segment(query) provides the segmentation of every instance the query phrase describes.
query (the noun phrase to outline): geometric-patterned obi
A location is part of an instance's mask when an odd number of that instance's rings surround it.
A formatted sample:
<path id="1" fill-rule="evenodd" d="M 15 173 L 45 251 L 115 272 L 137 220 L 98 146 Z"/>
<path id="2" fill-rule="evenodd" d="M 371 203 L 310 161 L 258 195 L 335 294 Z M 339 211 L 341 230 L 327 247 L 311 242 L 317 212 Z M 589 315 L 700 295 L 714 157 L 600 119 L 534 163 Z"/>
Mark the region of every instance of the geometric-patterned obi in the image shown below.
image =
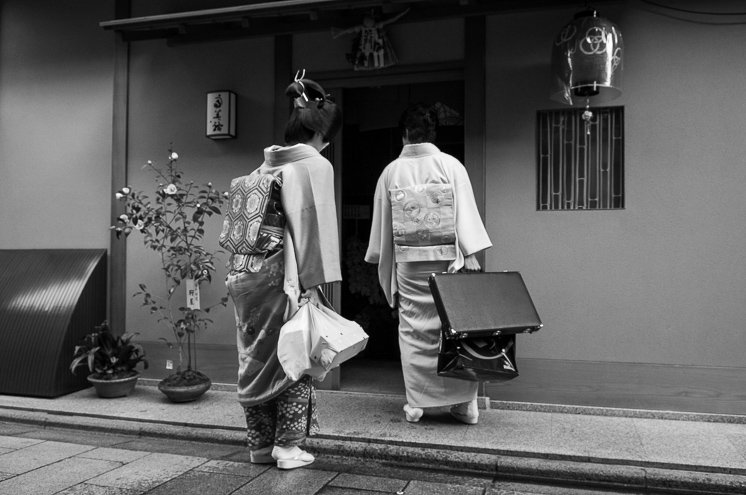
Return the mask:
<path id="1" fill-rule="evenodd" d="M 219 244 L 233 254 L 248 255 L 268 252 L 282 244 L 285 224 L 285 217 L 280 197 L 282 177 L 255 171 L 249 175 L 235 178 L 231 182 L 229 196 L 229 204 L 219 239 Z"/>
<path id="2" fill-rule="evenodd" d="M 456 246 L 454 201 L 452 184 L 443 183 L 429 183 L 400 188 L 389 189 L 389 193 L 392 210 L 392 226 L 396 261 L 424 261 L 456 259 Z"/>

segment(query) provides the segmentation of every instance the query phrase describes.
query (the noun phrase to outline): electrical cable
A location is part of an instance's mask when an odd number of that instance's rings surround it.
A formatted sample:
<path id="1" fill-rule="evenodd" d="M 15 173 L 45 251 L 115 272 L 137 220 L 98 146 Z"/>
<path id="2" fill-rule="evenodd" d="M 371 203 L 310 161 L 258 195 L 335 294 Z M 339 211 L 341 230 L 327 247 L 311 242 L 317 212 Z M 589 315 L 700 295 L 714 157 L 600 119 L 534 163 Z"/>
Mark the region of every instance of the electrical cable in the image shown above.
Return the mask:
<path id="1" fill-rule="evenodd" d="M 693 10 L 680 8 L 662 4 L 651 0 L 640 0 L 643 2 L 660 8 L 672 10 L 679 12 L 698 15 L 726 16 L 746 16 L 746 12 L 710 12 Z"/>
<path id="2" fill-rule="evenodd" d="M 746 16 L 746 12 L 710 12 L 687 9 L 667 5 L 651 0 L 640 0 L 640 2 L 654 8 L 643 9 L 655 14 L 684 22 L 707 25 L 739 25 L 746 24 L 746 19 L 733 19 Z M 704 18 L 696 19 L 691 18 L 690 16 L 716 16 L 706 21 Z"/>

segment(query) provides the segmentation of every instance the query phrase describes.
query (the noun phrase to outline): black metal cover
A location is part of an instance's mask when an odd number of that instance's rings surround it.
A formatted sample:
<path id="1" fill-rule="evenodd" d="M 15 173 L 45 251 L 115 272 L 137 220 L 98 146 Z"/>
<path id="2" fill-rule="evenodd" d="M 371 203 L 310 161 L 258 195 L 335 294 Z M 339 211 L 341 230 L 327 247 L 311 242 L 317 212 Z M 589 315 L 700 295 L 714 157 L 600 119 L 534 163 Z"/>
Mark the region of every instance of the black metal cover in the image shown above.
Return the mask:
<path id="1" fill-rule="evenodd" d="M 26 249 L 22 250 L 0 250 L 0 394 L 48 397 L 57 397 L 89 386 L 86 380 L 87 370 L 81 369 L 74 376 L 69 369 L 75 345 L 106 318 L 107 288 L 106 251 L 99 249 Z"/>

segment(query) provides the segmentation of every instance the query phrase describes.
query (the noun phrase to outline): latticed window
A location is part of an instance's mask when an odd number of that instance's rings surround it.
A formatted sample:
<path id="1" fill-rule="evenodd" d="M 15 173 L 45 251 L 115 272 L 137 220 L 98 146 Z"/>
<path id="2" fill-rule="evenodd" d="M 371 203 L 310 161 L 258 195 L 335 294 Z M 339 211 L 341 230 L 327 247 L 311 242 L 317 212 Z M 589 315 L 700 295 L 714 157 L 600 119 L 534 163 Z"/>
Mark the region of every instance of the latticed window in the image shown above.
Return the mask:
<path id="1" fill-rule="evenodd" d="M 537 112 L 537 158 L 538 162 L 537 179 L 537 210 L 550 210 L 623 209 L 624 205 L 624 122 L 623 107 L 591 108 L 592 116 L 588 119 L 583 118 L 584 109 L 552 110 Z"/>

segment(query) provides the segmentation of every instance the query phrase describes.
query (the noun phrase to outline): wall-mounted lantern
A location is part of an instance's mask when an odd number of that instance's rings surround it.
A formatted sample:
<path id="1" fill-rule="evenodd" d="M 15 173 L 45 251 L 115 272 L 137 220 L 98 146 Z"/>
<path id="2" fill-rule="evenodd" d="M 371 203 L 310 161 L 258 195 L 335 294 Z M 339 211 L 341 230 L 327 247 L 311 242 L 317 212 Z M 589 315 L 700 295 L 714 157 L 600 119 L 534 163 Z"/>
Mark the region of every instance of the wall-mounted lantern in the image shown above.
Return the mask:
<path id="1" fill-rule="evenodd" d="M 236 137 L 236 94 L 231 91 L 223 90 L 225 91 L 215 91 L 207 93 L 206 134 L 207 137 L 213 139 L 227 139 Z"/>

